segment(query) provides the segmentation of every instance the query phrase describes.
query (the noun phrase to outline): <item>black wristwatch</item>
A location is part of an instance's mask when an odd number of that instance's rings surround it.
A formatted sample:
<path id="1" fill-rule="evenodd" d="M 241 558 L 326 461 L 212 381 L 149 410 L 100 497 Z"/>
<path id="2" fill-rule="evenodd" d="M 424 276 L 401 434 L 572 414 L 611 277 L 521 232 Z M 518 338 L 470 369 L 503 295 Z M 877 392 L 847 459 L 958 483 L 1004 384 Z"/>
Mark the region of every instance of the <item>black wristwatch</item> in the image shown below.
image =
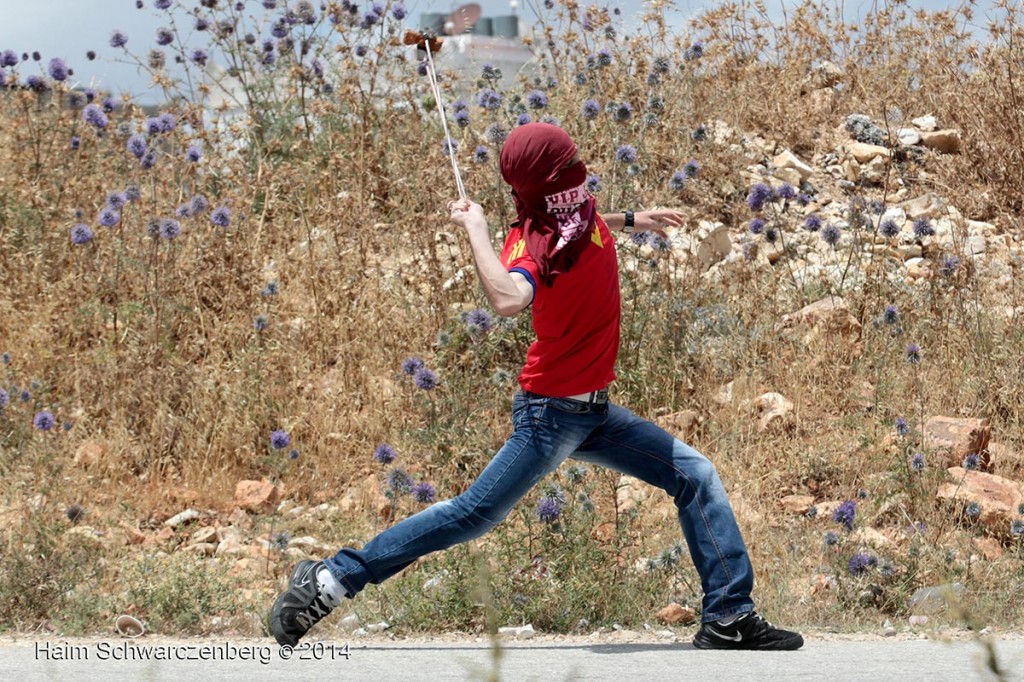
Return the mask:
<path id="1" fill-rule="evenodd" d="M 635 217 L 634 212 L 630 210 L 626 210 L 624 213 L 625 218 L 622 232 L 626 233 L 633 233 L 635 226 Z"/>

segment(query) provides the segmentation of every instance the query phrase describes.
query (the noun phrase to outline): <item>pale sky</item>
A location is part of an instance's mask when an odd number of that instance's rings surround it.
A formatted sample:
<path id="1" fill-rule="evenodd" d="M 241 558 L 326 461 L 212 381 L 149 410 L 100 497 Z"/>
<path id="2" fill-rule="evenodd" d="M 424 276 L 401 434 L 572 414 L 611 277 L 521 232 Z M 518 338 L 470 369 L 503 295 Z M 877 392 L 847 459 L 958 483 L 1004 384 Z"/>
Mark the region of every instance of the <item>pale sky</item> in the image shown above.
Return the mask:
<path id="1" fill-rule="evenodd" d="M 75 72 L 72 81 L 84 86 L 90 85 L 117 92 L 129 90 L 141 101 L 152 101 L 154 96 L 146 97 L 149 80 L 147 75 L 138 73 L 137 67 L 117 62 L 123 55 L 107 43 L 113 29 L 119 29 L 129 36 L 128 49 L 144 58 L 147 51 L 155 46 L 154 37 L 156 28 L 167 25 L 166 12 L 153 9 L 153 0 L 143 0 L 145 9 L 136 9 L 134 0 L 0 0 L 0 50 L 11 49 L 18 53 L 39 51 L 43 59 L 37 64 L 30 61 L 17 67 L 22 79 L 33 73 L 43 74 L 50 57 L 63 57 Z M 416 26 L 423 12 L 449 12 L 462 4 L 455 2 L 431 2 L 407 0 L 408 17 L 405 25 Z M 715 4 L 713 0 L 677 0 L 669 15 L 672 24 L 681 26 L 703 7 Z M 479 0 L 485 17 L 513 14 L 508 0 Z M 618 3 L 593 3 L 602 6 L 619 6 L 629 26 L 642 9 L 643 3 L 638 0 L 624 0 Z M 852 20 L 872 6 L 871 0 L 846 0 L 847 14 Z M 959 4 L 932 0 L 909 0 L 910 7 L 933 9 L 955 6 Z M 535 16 L 531 8 L 543 0 L 518 0 L 517 13 L 529 21 Z M 263 11 L 260 0 L 244 0 L 254 13 Z M 791 0 L 765 0 L 769 8 L 780 8 L 783 1 L 792 4 Z M 84 54 L 91 49 L 100 55 L 95 61 L 88 62 Z M 368 8 L 371 0 L 355 0 L 361 8 Z M 980 7 L 990 7 L 994 0 L 979 0 Z M 178 26 L 191 26 L 191 21 L 181 18 Z M 198 5 L 198 0 L 187 0 L 187 7 Z"/>

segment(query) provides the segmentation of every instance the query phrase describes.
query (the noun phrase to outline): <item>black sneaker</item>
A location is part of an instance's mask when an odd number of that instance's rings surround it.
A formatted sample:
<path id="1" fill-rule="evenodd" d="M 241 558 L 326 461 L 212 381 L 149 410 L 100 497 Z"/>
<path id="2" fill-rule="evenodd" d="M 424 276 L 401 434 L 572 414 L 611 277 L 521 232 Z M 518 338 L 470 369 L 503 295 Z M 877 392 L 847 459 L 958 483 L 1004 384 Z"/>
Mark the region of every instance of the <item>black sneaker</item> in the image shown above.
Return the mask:
<path id="1" fill-rule="evenodd" d="M 288 589 L 277 598 L 271 611 L 270 626 L 271 631 L 278 644 L 283 645 L 295 646 L 303 635 L 315 624 L 340 603 L 320 588 L 316 577 L 319 570 L 326 567 L 322 561 L 303 560 L 296 565 L 290 576 Z"/>
<path id="2" fill-rule="evenodd" d="M 796 650 L 803 646 L 803 639 L 800 634 L 777 628 L 753 611 L 741 616 L 728 626 L 721 625 L 719 622 L 703 623 L 693 640 L 693 645 L 699 649 L 766 650 Z"/>

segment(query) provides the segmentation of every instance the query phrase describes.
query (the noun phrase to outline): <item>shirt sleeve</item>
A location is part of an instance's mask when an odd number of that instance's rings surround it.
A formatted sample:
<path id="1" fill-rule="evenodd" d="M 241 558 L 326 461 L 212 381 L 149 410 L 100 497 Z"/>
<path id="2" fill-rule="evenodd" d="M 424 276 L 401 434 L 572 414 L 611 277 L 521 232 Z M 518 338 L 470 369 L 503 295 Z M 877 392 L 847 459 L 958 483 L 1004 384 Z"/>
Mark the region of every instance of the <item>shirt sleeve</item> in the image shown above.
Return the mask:
<path id="1" fill-rule="evenodd" d="M 517 272 L 521 274 L 528 280 L 536 292 L 539 268 L 528 252 L 524 238 L 519 230 L 513 230 L 506 241 L 500 257 L 500 260 L 508 272 Z"/>

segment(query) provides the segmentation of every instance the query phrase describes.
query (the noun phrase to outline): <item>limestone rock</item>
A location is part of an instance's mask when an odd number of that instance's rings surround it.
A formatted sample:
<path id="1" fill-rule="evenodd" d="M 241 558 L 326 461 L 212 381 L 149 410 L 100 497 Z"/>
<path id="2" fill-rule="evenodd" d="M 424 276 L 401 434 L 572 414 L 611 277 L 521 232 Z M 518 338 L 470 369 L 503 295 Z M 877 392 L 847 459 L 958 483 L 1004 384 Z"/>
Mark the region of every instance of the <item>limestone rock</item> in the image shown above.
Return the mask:
<path id="1" fill-rule="evenodd" d="M 807 179 L 811 177 L 813 173 L 813 169 L 796 155 L 791 151 L 787 149 L 774 157 L 773 164 L 776 169 L 791 169 L 797 171 L 801 179 Z"/>
<path id="2" fill-rule="evenodd" d="M 860 323 L 853 317 L 845 300 L 840 297 L 828 297 L 815 302 L 794 313 L 782 316 L 780 328 L 784 329 L 798 326 L 808 329 L 803 338 L 803 342 L 808 345 L 823 336 L 833 340 L 835 336 L 845 337 L 852 336 L 859 336 L 861 329 Z"/>
<path id="3" fill-rule="evenodd" d="M 1021 484 L 1014 481 L 991 474 L 978 471 L 969 471 L 959 467 L 951 467 L 947 469 L 953 480 L 940 486 L 937 497 L 941 499 L 955 500 L 965 504 L 976 503 L 982 510 L 977 520 L 993 534 L 1008 535 L 1010 531 L 1010 524 L 1016 516 L 1024 495 Z"/>
<path id="4" fill-rule="evenodd" d="M 846 144 L 846 152 L 851 156 L 859 163 L 866 163 L 878 157 L 889 157 L 891 154 L 888 148 L 882 146 L 859 142 L 851 142 Z"/>
<path id="5" fill-rule="evenodd" d="M 280 498 L 280 491 L 274 484 L 264 481 L 242 480 L 237 483 L 235 493 L 235 501 L 239 508 L 252 512 L 267 512 L 274 509 Z"/>
<path id="6" fill-rule="evenodd" d="M 814 505 L 814 497 L 810 495 L 788 495 L 781 498 L 780 502 L 783 508 L 788 512 L 793 514 L 802 515 L 806 514 L 809 509 Z"/>
<path id="7" fill-rule="evenodd" d="M 655 421 L 657 424 L 684 442 L 690 442 L 698 430 L 702 420 L 696 411 L 692 410 L 684 410 L 659 417 Z"/>
<path id="8" fill-rule="evenodd" d="M 961 141 L 960 130 L 947 129 L 931 132 L 925 132 L 921 133 L 921 144 L 925 147 L 936 150 L 941 153 L 952 154 L 960 153 Z"/>
<path id="9" fill-rule="evenodd" d="M 924 446 L 930 449 L 946 452 L 945 466 L 959 466 L 968 454 L 977 454 L 979 458 L 979 467 L 987 470 L 989 463 L 988 447 L 991 435 L 991 428 L 987 419 L 932 416 L 926 422 L 923 429 Z"/>
<path id="10" fill-rule="evenodd" d="M 754 405 L 759 414 L 758 425 L 759 431 L 764 431 L 774 426 L 790 427 L 794 423 L 792 412 L 794 404 L 778 392 L 768 392 L 755 399 Z"/>
<path id="11" fill-rule="evenodd" d="M 905 202 L 901 205 L 908 220 L 916 220 L 920 218 L 925 218 L 934 219 L 939 217 L 945 209 L 947 203 L 940 197 L 930 192 Z"/>
<path id="12" fill-rule="evenodd" d="M 937 121 L 934 115 L 930 114 L 913 119 L 911 122 L 917 129 L 924 131 L 935 131 L 938 126 Z"/>
<path id="13" fill-rule="evenodd" d="M 693 625 L 696 621 L 696 614 L 693 608 L 682 606 L 674 601 L 658 611 L 657 618 L 660 622 L 670 625 Z"/>
<path id="14" fill-rule="evenodd" d="M 1003 557 L 1003 549 L 1000 542 L 994 538 L 988 537 L 975 537 L 971 540 L 974 547 L 980 551 L 987 561 L 996 561 Z"/>
<path id="15" fill-rule="evenodd" d="M 171 528 L 176 528 L 201 517 L 200 512 L 194 509 L 187 509 L 167 519 L 164 523 L 164 525 Z"/>
<path id="16" fill-rule="evenodd" d="M 914 129 L 910 128 L 902 128 L 897 131 L 897 139 L 899 143 L 904 146 L 911 146 L 920 144 L 922 139 L 921 133 Z"/>

